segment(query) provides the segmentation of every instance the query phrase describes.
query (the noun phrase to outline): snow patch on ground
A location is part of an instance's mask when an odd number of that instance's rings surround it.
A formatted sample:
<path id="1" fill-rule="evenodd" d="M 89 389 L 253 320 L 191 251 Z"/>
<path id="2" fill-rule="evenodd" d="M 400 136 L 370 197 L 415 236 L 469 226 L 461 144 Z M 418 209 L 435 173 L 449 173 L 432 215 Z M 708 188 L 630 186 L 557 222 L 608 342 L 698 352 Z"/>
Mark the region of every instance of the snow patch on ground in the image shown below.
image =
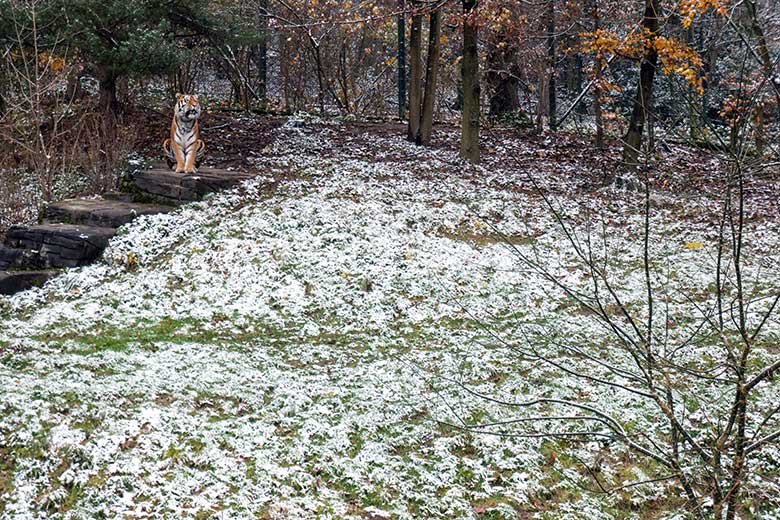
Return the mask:
<path id="1" fill-rule="evenodd" d="M 540 198 L 508 187 L 519 183 L 513 170 L 465 169 L 450 152 L 419 149 L 400 138 L 340 137 L 338 125 L 318 127 L 301 122 L 285 126 L 261 161 L 268 175 L 168 214 L 140 217 L 113 239 L 102 263 L 68 272 L 42 288 L 0 300 L 0 460 L 11 464 L 0 468 L 0 518 L 28 520 L 47 518 L 401 518 L 516 518 L 521 512 L 547 518 L 614 518 L 606 510 L 630 499 L 644 505 L 665 495 L 663 484 L 637 486 L 629 497 L 582 494 L 575 484 L 584 477 L 555 455 L 559 448 L 535 438 L 467 433 L 461 423 L 516 419 L 522 412 L 479 398 L 477 392 L 509 400 L 580 396 L 634 424 L 654 428 L 646 407 L 634 397 L 575 379 L 527 357 L 528 350 L 557 348 L 550 334 L 598 345 L 606 333 L 584 317 L 562 311 L 568 304 L 553 281 L 581 286 L 586 276 Z M 611 200 L 599 215 L 608 230 L 621 294 L 627 302 L 641 300 L 645 280 L 634 264 L 640 257 L 634 238 L 643 225 L 636 196 L 606 191 L 592 202 L 562 194 L 553 196 L 554 205 L 581 230 L 590 206 Z M 712 229 L 678 223 L 671 210 L 659 210 L 651 250 L 686 288 L 707 286 L 712 254 Z M 617 444 L 597 441 L 572 448 L 582 460 L 623 453 Z M 776 228 L 769 224 L 754 230 L 756 250 L 776 239 Z M 292 173 L 272 194 L 262 190 L 269 178 Z M 777 283 L 777 271 L 747 266 Z M 694 240 L 708 244 L 702 250 L 683 247 Z M 541 170 L 535 178 L 543 184 L 552 180 Z M 605 465 L 605 475 L 618 477 L 618 469 Z M 631 469 L 641 481 L 642 465 Z"/>

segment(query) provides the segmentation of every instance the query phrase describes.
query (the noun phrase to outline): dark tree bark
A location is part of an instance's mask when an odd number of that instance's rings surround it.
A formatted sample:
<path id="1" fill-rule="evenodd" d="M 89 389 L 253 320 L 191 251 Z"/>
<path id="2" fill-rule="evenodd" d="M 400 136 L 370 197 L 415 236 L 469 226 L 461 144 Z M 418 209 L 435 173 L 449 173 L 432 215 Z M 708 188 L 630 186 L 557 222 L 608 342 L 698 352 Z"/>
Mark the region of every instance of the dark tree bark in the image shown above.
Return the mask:
<path id="1" fill-rule="evenodd" d="M 626 137 L 623 150 L 623 165 L 628 168 L 636 168 L 638 164 L 638 157 L 642 142 L 643 131 L 647 117 L 652 109 L 653 84 L 657 66 L 658 56 L 654 46 L 646 46 L 640 65 L 640 79 Z M 661 12 L 660 0 L 646 0 L 642 24 L 650 38 L 656 38 L 660 32 L 659 19 Z"/>
<path id="2" fill-rule="evenodd" d="M 756 41 L 758 58 L 761 64 L 762 72 L 769 78 L 769 84 L 770 88 L 774 88 L 774 93 L 777 106 L 780 107 L 780 91 L 773 82 L 773 67 L 772 60 L 767 40 L 759 18 L 756 4 L 754 0 L 745 0 L 745 7 L 748 13 L 750 28 L 750 32 Z M 759 154 L 763 154 L 766 145 L 765 126 L 765 120 L 766 115 L 763 109 L 759 108 L 760 111 L 756 120 L 756 148 Z"/>
<path id="3" fill-rule="evenodd" d="M 278 36 L 279 52 L 280 78 L 282 85 L 283 101 L 284 111 L 287 112 L 291 110 L 291 97 L 290 93 L 291 89 L 290 85 L 289 62 L 289 55 L 286 35 L 282 32 L 279 32 Z"/>
<path id="4" fill-rule="evenodd" d="M 478 163 L 480 159 L 479 139 L 480 125 L 480 90 L 478 56 L 478 28 L 476 19 L 477 0 L 463 0 L 464 21 L 463 32 L 463 55 L 462 64 L 463 98 L 462 128 L 460 157 L 473 163 Z"/>
<path id="5" fill-rule="evenodd" d="M 548 84 L 548 109 L 549 125 L 551 130 L 555 131 L 557 127 L 557 123 L 556 118 L 557 114 L 556 77 L 556 46 L 555 23 L 555 5 L 554 0 L 548 0 L 547 9 L 547 34 L 548 56 L 548 71 L 549 75 Z"/>
<path id="6" fill-rule="evenodd" d="M 429 40 L 427 60 L 425 89 L 422 106 L 421 120 L 418 139 L 418 144 L 429 145 L 431 140 L 437 85 L 438 68 L 440 57 L 440 44 L 441 18 L 439 10 L 431 13 L 430 20 Z"/>
<path id="7" fill-rule="evenodd" d="M 106 116 L 113 118 L 119 113 L 119 103 L 117 95 L 117 77 L 106 67 L 101 67 L 98 74 L 99 88 L 99 107 L 101 112 Z"/>
<path id="8" fill-rule="evenodd" d="M 407 139 L 415 143 L 419 132 L 421 109 L 422 87 L 422 61 L 421 57 L 422 35 L 422 16 L 415 11 L 412 17 L 411 33 L 410 40 L 410 60 L 411 64 L 409 91 L 409 115 Z M 415 10 L 418 6 L 414 4 Z"/>
<path id="9" fill-rule="evenodd" d="M 583 80 L 583 59 L 582 54 L 578 52 L 574 57 L 574 87 L 571 91 L 575 97 L 582 90 Z M 576 110 L 578 114 L 587 114 L 587 103 L 583 98 L 577 105 Z M 577 44 L 579 47 L 579 42 Z"/>
<path id="10" fill-rule="evenodd" d="M 326 90 L 324 73 L 322 63 L 321 48 L 319 44 L 314 44 L 313 53 L 315 60 L 317 74 L 318 88 L 318 98 L 319 110 L 321 115 L 325 115 L 325 90 Z"/>
<path id="11" fill-rule="evenodd" d="M 489 45 L 487 56 L 488 69 L 486 73 L 486 80 L 492 91 L 489 103 L 489 112 L 492 117 L 497 117 L 514 112 L 520 107 L 519 88 L 519 81 L 517 75 L 517 46 L 510 42 L 503 48 L 497 45 Z M 500 41 L 506 41 L 510 38 L 504 34 L 500 34 Z"/>
<path id="12" fill-rule="evenodd" d="M 399 119 L 403 121 L 406 116 L 406 55 L 405 16 L 402 11 L 397 20 L 397 45 L 398 89 Z M 399 0 L 399 8 L 403 11 L 405 0 Z"/>
<path id="13" fill-rule="evenodd" d="M 267 57 L 269 33 L 268 20 L 268 0 L 259 0 L 259 11 L 258 16 L 260 40 L 258 46 L 257 66 L 258 68 L 258 88 L 257 92 L 260 103 L 265 104 L 267 100 L 267 76 L 268 62 Z"/>
<path id="14" fill-rule="evenodd" d="M 347 66 L 347 46 L 346 41 L 342 41 L 342 42 L 339 54 L 339 73 L 338 80 L 341 91 L 341 105 L 340 107 L 348 113 L 351 111 L 349 97 L 349 80 Z"/>
<path id="15" fill-rule="evenodd" d="M 603 115 L 602 102 L 601 98 L 603 93 L 601 87 L 602 83 L 603 69 L 604 64 L 601 55 L 597 53 L 595 67 L 595 85 L 593 97 L 595 122 L 596 122 L 596 147 L 601 150 L 604 148 L 604 134 Z M 600 30 L 600 18 L 598 0 L 591 0 L 591 12 L 593 23 L 594 31 Z"/>

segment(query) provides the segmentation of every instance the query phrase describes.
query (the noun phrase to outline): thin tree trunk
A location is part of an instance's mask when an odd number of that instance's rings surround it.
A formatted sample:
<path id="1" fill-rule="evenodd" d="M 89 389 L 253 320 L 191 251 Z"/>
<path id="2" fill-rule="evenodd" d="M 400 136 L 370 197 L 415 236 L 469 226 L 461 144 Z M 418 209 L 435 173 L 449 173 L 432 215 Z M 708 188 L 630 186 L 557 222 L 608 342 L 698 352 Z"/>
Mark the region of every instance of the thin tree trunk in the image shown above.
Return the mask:
<path id="1" fill-rule="evenodd" d="M 648 114 L 652 108 L 653 83 L 657 65 L 658 55 L 654 46 L 647 46 L 640 65 L 640 79 L 627 134 L 625 138 L 623 153 L 623 165 L 628 168 L 636 168 L 638 164 L 638 157 L 642 142 L 643 131 Z M 659 18 L 661 11 L 660 0 L 647 0 L 642 24 L 647 33 L 649 38 L 656 38 L 659 34 Z"/>
<path id="2" fill-rule="evenodd" d="M 602 99 L 603 59 L 599 51 L 596 52 L 595 74 L 594 105 L 594 111 L 596 126 L 596 145 L 599 150 L 604 149 L 604 127 L 603 122 Z M 598 0 L 591 0 L 592 15 L 593 21 L 594 31 L 600 30 L 600 18 Z"/>
<path id="3" fill-rule="evenodd" d="M 325 97 L 324 72 L 322 67 L 321 52 L 321 47 L 317 44 L 314 49 L 315 63 L 317 71 L 318 89 L 318 99 L 320 115 L 325 115 L 325 108 L 324 95 Z"/>
<path id="4" fill-rule="evenodd" d="M 283 32 L 279 32 L 279 64 L 280 68 L 279 73 L 281 77 L 282 85 L 284 108 L 285 112 L 290 111 L 291 104 L 290 99 L 289 57 L 287 42 L 287 39 Z"/>
<path id="5" fill-rule="evenodd" d="M 267 100 L 267 72 L 268 64 L 267 57 L 269 33 L 268 20 L 268 0 L 259 0 L 259 11 L 258 16 L 260 40 L 258 46 L 258 58 L 257 62 L 258 72 L 258 88 L 257 92 L 259 100 L 264 106 Z"/>
<path id="6" fill-rule="evenodd" d="M 397 38 L 398 46 L 397 50 L 398 84 L 398 92 L 399 118 L 402 122 L 406 117 L 406 41 L 405 16 L 403 12 L 398 16 L 397 23 Z M 399 0 L 399 6 L 402 12 L 404 10 L 405 0 Z"/>
<path id="7" fill-rule="evenodd" d="M 464 99 L 463 100 L 462 129 L 460 157 L 474 163 L 478 163 L 480 158 L 479 140 L 480 120 L 480 90 L 478 56 L 478 29 L 476 17 L 477 0 L 463 0 L 464 19 L 463 34 L 463 49 L 462 70 Z"/>
<path id="8" fill-rule="evenodd" d="M 348 113 L 350 112 L 349 91 L 349 82 L 347 68 L 347 47 L 346 42 L 342 42 L 342 43 L 339 55 L 339 68 L 340 72 L 339 76 L 339 80 L 342 96 L 343 109 Z"/>
<path id="9" fill-rule="evenodd" d="M 574 57 L 575 75 L 575 87 L 573 90 L 575 97 L 582 90 L 583 80 L 583 59 L 582 54 L 578 52 Z M 577 105 L 576 109 L 577 113 L 581 115 L 587 113 L 587 103 L 583 98 Z M 580 45 L 578 41 L 577 46 Z"/>
<path id="10" fill-rule="evenodd" d="M 412 17 L 411 33 L 410 40 L 410 59 L 411 63 L 409 93 L 409 111 L 408 132 L 407 137 L 409 141 L 416 142 L 418 137 L 419 132 L 421 108 L 422 88 L 422 61 L 421 57 L 422 35 L 422 16 L 415 11 Z M 419 5 L 413 4 L 416 10 Z"/>
<path id="11" fill-rule="evenodd" d="M 538 76 L 538 90 L 539 96 L 537 106 L 536 115 L 535 130 L 537 134 L 541 133 L 543 130 L 543 116 L 549 112 L 549 99 L 548 90 L 549 76 L 546 72 L 546 63 L 539 65 Z"/>
<path id="12" fill-rule="evenodd" d="M 693 86 L 689 84 L 688 89 L 688 97 L 690 101 L 688 104 L 688 116 L 689 138 L 692 142 L 696 142 L 698 140 L 699 128 L 699 119 L 701 104 L 696 102 L 697 98 L 696 92 Z M 694 24 L 692 23 L 687 29 L 683 28 L 686 45 L 693 48 L 695 44 L 694 39 L 695 33 Z"/>
<path id="13" fill-rule="evenodd" d="M 556 47 L 555 24 L 555 5 L 554 0 L 548 0 L 547 9 L 547 33 L 548 55 L 548 72 L 549 76 L 548 83 L 548 113 L 550 130 L 555 131 L 557 127 L 556 114 Z"/>
<path id="14" fill-rule="evenodd" d="M 429 145 L 431 140 L 437 85 L 438 68 L 440 56 L 440 42 L 441 22 L 440 11 L 435 11 L 430 14 L 430 19 L 429 42 L 427 60 L 425 89 L 422 106 L 422 110 L 418 144 Z"/>

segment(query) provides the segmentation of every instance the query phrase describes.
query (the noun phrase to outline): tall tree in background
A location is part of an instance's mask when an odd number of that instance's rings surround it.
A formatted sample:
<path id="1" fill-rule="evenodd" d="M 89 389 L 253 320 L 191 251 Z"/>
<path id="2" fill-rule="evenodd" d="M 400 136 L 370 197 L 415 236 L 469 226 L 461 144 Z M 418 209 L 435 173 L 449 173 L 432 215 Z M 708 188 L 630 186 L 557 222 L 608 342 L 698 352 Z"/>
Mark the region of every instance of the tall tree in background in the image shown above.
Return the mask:
<path id="1" fill-rule="evenodd" d="M 422 90 L 422 29 L 423 17 L 419 10 L 419 5 L 413 1 L 413 11 L 411 24 L 410 47 L 409 51 L 410 67 L 409 94 L 409 113 L 407 139 L 415 143 L 419 133 L 420 123 Z"/>
<path id="2" fill-rule="evenodd" d="M 397 63 L 398 85 L 398 100 L 399 110 L 398 112 L 399 118 L 402 122 L 406 117 L 406 35 L 404 7 L 405 7 L 405 0 L 399 0 L 399 14 L 397 18 Z"/>
<path id="3" fill-rule="evenodd" d="M 642 23 L 643 33 L 642 38 L 649 40 L 643 47 L 643 52 L 640 62 L 640 76 L 628 129 L 625 139 L 623 151 L 623 165 L 629 168 L 637 167 L 639 153 L 642 143 L 643 130 L 652 108 L 653 86 L 658 60 L 658 52 L 655 43 L 660 34 L 660 25 L 659 18 L 661 14 L 660 0 L 646 0 Z"/>
<path id="4" fill-rule="evenodd" d="M 604 58 L 602 50 L 597 50 L 595 55 L 594 72 L 594 81 L 593 104 L 596 129 L 596 145 L 599 150 L 603 149 L 604 145 L 604 129 L 602 99 L 603 93 L 603 78 Z M 590 0 L 591 4 L 591 13 L 593 25 L 593 32 L 597 34 L 600 30 L 600 25 L 599 4 L 598 0 Z"/>
<path id="5" fill-rule="evenodd" d="M 463 0 L 463 54 L 462 63 L 463 101 L 462 124 L 460 157 L 473 163 L 478 163 L 480 159 L 479 139 L 480 123 L 480 91 L 478 53 L 478 22 L 476 17 L 478 4 L 477 0 Z"/>
<path id="6" fill-rule="evenodd" d="M 259 35 L 257 63 L 258 71 L 258 91 L 259 101 L 264 105 L 267 99 L 267 75 L 268 63 L 267 58 L 268 54 L 269 28 L 269 23 L 268 0 L 259 0 L 258 9 Z"/>
<path id="7" fill-rule="evenodd" d="M 548 109 L 549 125 L 551 130 L 556 130 L 557 124 L 556 118 L 557 114 L 556 75 L 556 64 L 557 60 L 556 51 L 556 41 L 555 4 L 554 0 L 548 0 L 546 17 L 547 19 L 547 43 L 548 69 Z"/>
<path id="8" fill-rule="evenodd" d="M 431 140 L 436 95 L 438 70 L 439 66 L 440 54 L 441 14 L 438 9 L 430 14 L 429 38 L 428 53 L 426 60 L 426 75 L 425 88 L 422 105 L 421 119 L 419 133 L 417 144 L 429 145 Z"/>
<path id="9" fill-rule="evenodd" d="M 132 0 L 56 0 L 61 16 L 67 20 L 72 37 L 70 43 L 88 63 L 92 64 L 99 83 L 99 106 L 104 113 L 113 116 L 119 111 L 119 101 L 117 97 L 117 83 L 128 75 L 145 76 L 172 70 L 183 58 L 184 51 L 176 42 L 175 27 L 205 27 L 203 1 L 195 0 L 173 0 L 169 2 Z"/>
<path id="10" fill-rule="evenodd" d="M 486 26 L 486 30 L 482 37 L 486 42 L 486 62 L 485 79 L 491 91 L 489 102 L 489 114 L 493 117 L 499 117 L 506 114 L 511 114 L 520 108 L 520 102 L 519 93 L 521 68 L 519 62 L 519 50 L 523 44 L 521 31 L 524 25 L 521 21 L 521 13 L 504 6 L 496 11 L 491 20 Z"/>

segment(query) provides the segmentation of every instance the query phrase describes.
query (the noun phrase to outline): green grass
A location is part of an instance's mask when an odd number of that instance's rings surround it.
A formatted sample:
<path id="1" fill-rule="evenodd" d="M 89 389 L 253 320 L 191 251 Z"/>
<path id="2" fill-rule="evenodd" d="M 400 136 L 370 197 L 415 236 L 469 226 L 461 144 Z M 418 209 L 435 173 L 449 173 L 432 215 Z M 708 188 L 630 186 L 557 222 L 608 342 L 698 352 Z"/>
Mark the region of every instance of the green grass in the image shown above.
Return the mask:
<path id="1" fill-rule="evenodd" d="M 55 346 L 74 354 L 87 355 L 103 352 L 125 352 L 132 348 L 147 349 L 153 351 L 157 350 L 159 344 L 184 344 L 189 343 L 212 344 L 230 344 L 239 345 L 257 338 L 279 333 L 268 327 L 261 327 L 253 332 L 237 333 L 228 333 L 204 327 L 204 322 L 192 319 L 180 319 L 164 318 L 156 323 L 143 323 L 131 328 L 123 328 L 110 325 L 99 326 L 87 331 L 61 333 L 51 332 L 31 338 L 51 346 Z M 51 327 L 55 332 L 59 327 Z"/>

